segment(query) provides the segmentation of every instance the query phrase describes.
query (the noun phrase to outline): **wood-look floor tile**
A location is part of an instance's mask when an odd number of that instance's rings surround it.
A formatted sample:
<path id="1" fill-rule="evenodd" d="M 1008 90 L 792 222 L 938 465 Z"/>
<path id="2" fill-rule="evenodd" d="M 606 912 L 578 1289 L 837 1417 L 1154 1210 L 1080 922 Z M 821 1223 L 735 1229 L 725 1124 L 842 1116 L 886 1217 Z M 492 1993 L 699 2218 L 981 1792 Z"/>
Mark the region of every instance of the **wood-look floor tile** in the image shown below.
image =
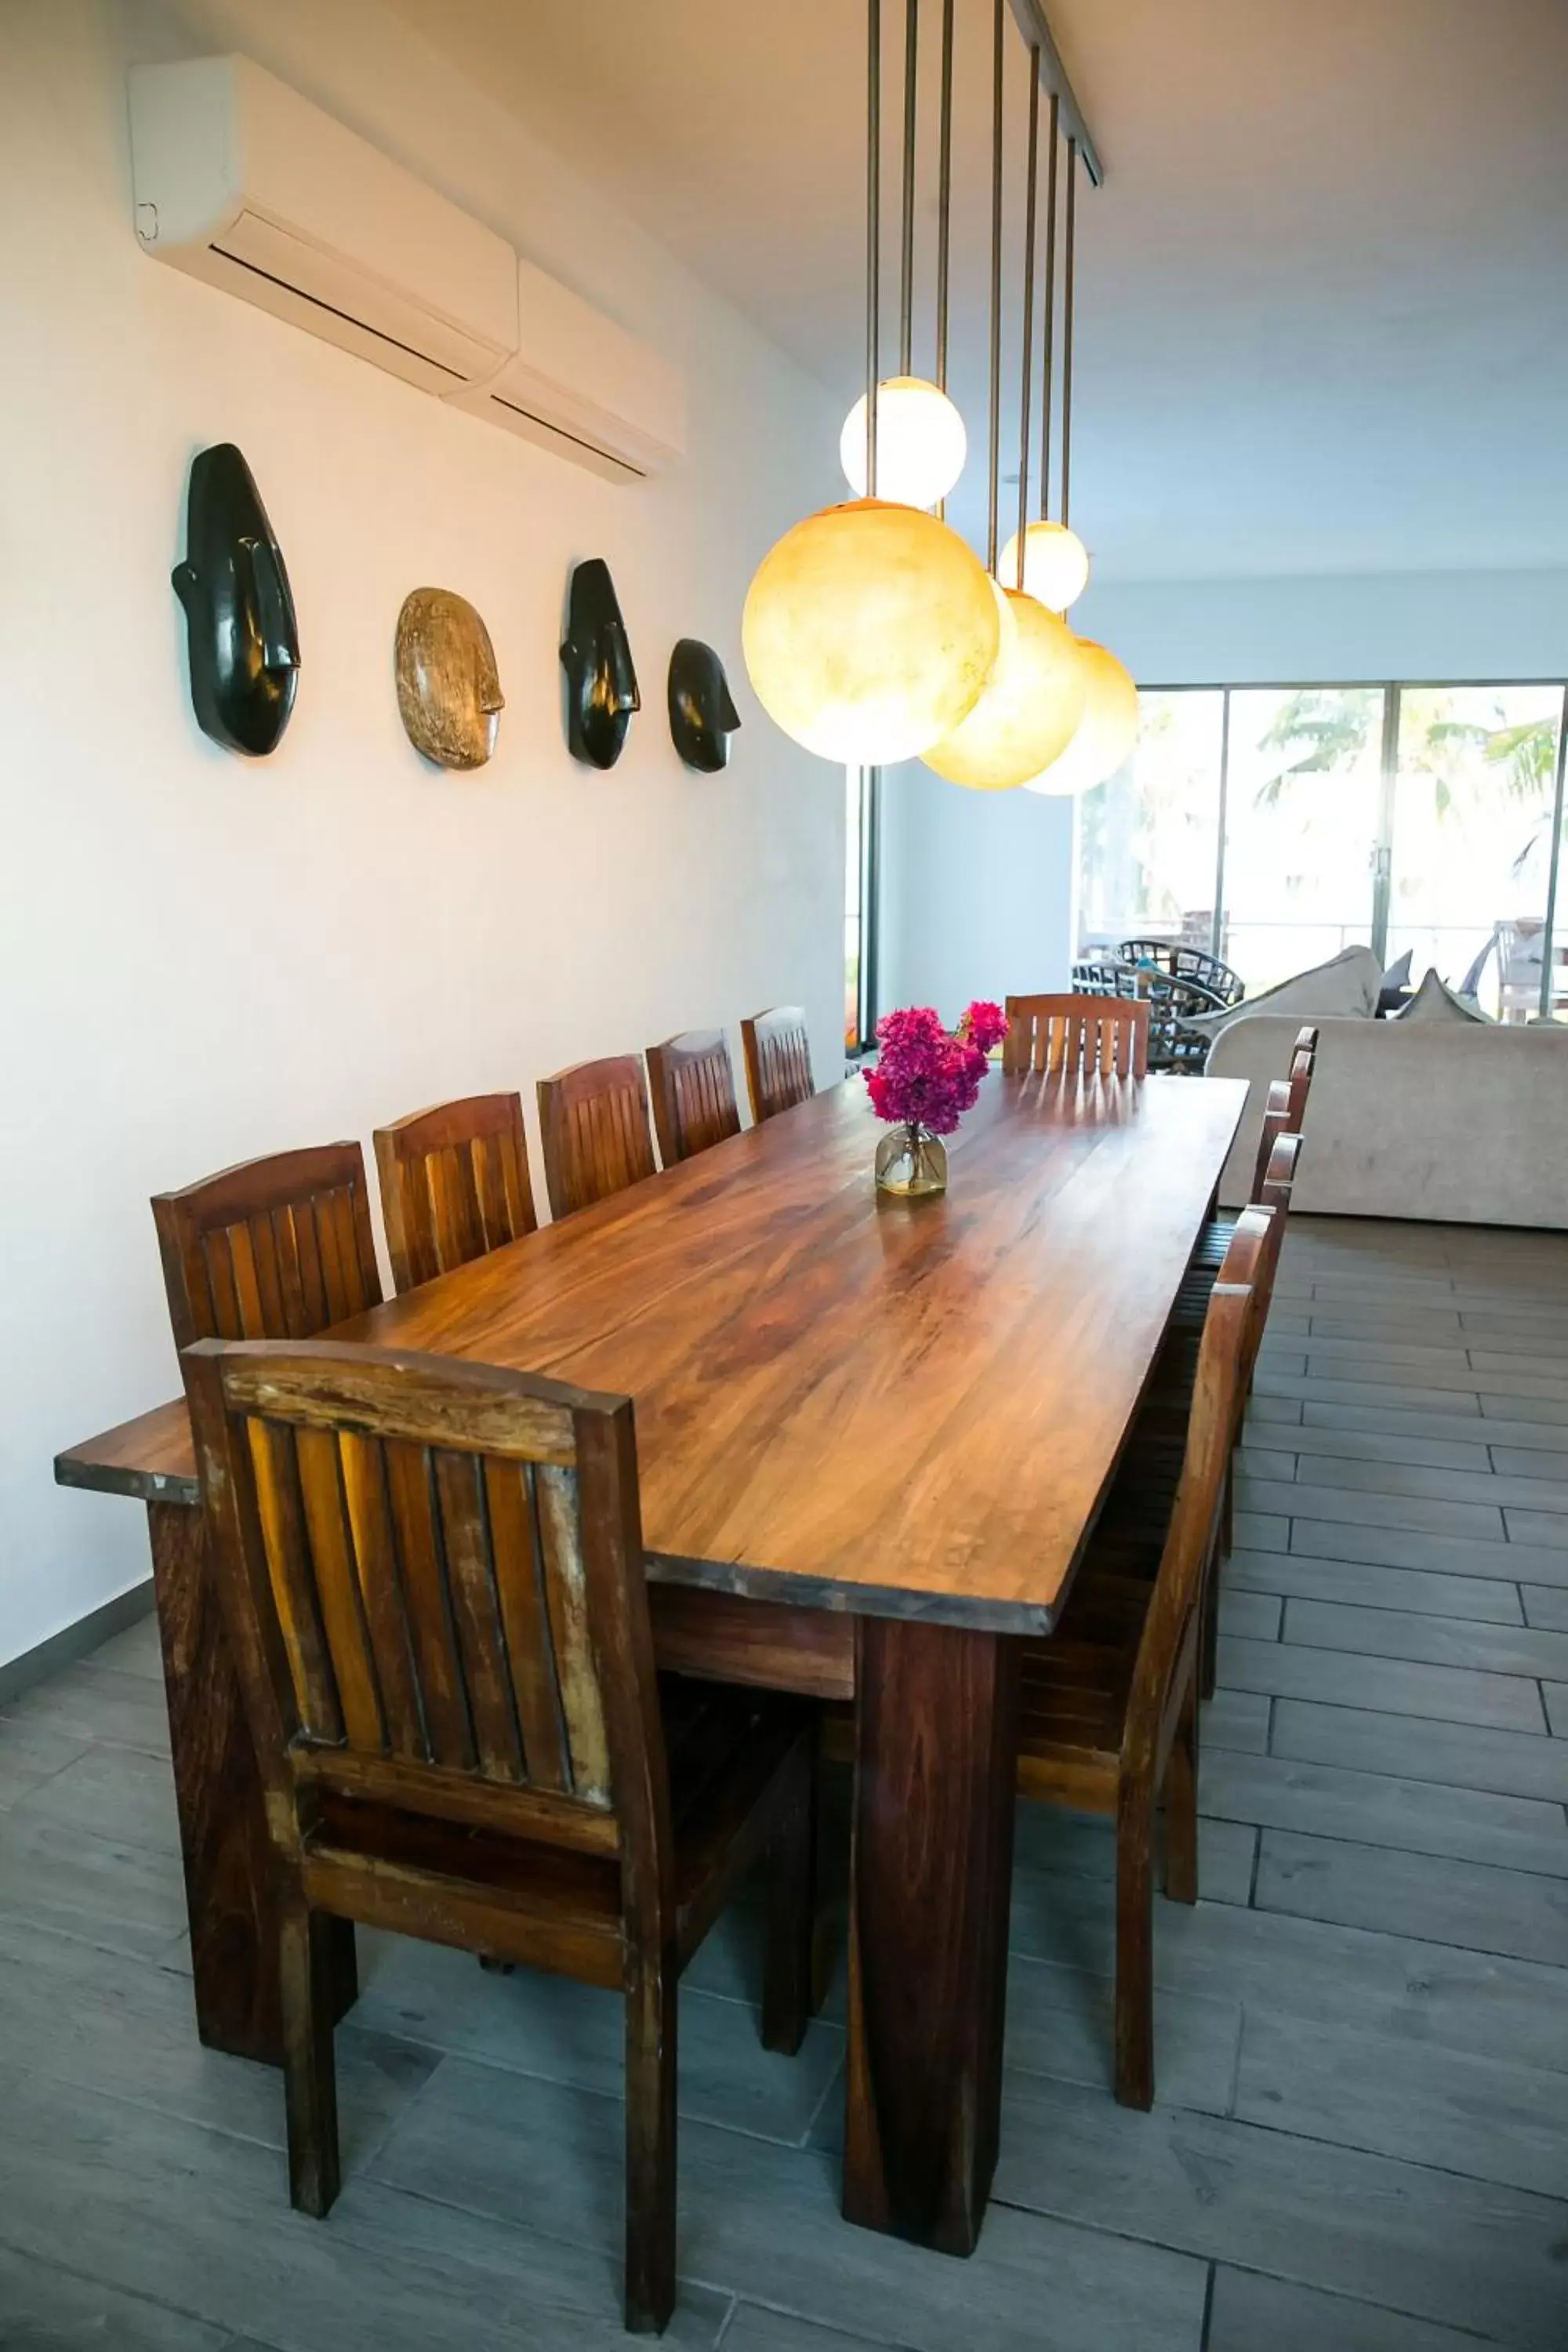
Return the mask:
<path id="1" fill-rule="evenodd" d="M 1568 1549 L 1568 1512 L 1555 1513 L 1534 1509 L 1504 1507 L 1505 1528 L 1509 1540 L 1522 1545 L 1546 1545 Z"/>
<path id="2" fill-rule="evenodd" d="M 1562 1879 L 1499 1867 L 1266 1828 L 1262 1834 L 1256 1895 L 1257 1907 L 1417 1937 L 1422 1941 L 1527 1959 L 1568 1971 L 1568 1884 Z M 1557 2053 L 1568 2069 L 1568 2036 L 1564 2032 Z"/>
<path id="3" fill-rule="evenodd" d="M 1205 2352 L 1475 2352 L 1477 2337 L 1471 2333 L 1257 2273 L 1217 2265 L 1215 2273 Z"/>
<path id="4" fill-rule="evenodd" d="M 1206 1745 L 1201 1760 L 1200 1803 L 1204 1813 L 1303 1834 L 1492 1864 L 1568 1879 L 1568 1814 L 1561 1804 L 1276 1756 L 1247 1758 Z"/>
<path id="5" fill-rule="evenodd" d="M 1365 1612 L 1358 1606 L 1294 1598 L 1286 1605 L 1284 1641 L 1368 1656 L 1405 1659 L 1447 1666 L 1469 1665 L 1488 1672 L 1537 1679 L 1555 1675 L 1568 1677 L 1568 1635 L 1523 1627 L 1446 1618 L 1416 1612 L 1380 1609 L 1372 1612 L 1373 1622 L 1363 1622 Z"/>
<path id="6" fill-rule="evenodd" d="M 1552 1466 L 1552 1456 L 1568 1453 L 1568 1423 L 1509 1420 L 1461 1411 L 1420 1411 L 1391 1405 L 1346 1405 L 1301 1401 L 1303 1426 L 1352 1437 L 1359 1433 L 1429 1440 L 1460 1446 L 1467 1454 L 1501 1444 L 1530 1451 L 1545 1464 L 1544 1475 L 1563 1475 Z M 1479 1467 L 1470 1461 L 1448 1466 Z"/>
<path id="7" fill-rule="evenodd" d="M 1549 1630 L 1557 1630 L 1568 1633 L 1568 1591 L 1560 1588 L 1525 1584 L 1521 1589 L 1524 1616 L 1529 1624 Z"/>
<path id="8" fill-rule="evenodd" d="M 1568 1685 L 1545 1682 L 1542 1685 L 1543 1701 L 1552 1732 L 1558 1739 L 1568 1739 Z"/>
<path id="9" fill-rule="evenodd" d="M 1479 1503 L 1547 1512 L 1568 1511 L 1568 1481 L 1543 1475 L 1507 1476 L 1488 1468 L 1478 1474 L 1451 1468 L 1407 1464 L 1385 1459 L 1342 1457 L 1312 1465 L 1309 1475 L 1342 1489 L 1394 1493 L 1467 1504 Z"/>
<path id="10" fill-rule="evenodd" d="M 1468 1788 L 1568 1804 L 1568 1752 L 1563 1740 L 1530 1734 L 1282 1698 L 1274 1704 L 1269 1748 L 1275 1755 Z"/>
<path id="11" fill-rule="evenodd" d="M 1286 1447 L 1301 1459 L 1322 1460 L 1324 1467 L 1310 1474 L 1332 1478 L 1335 1473 L 1327 1465 L 1352 1459 L 1489 1475 L 1494 1465 L 1485 1444 L 1409 1435 L 1370 1429 L 1355 1415 L 1359 1425 L 1352 1427 L 1304 1425 L 1288 1432 L 1261 1432 L 1265 1444 Z"/>
<path id="12" fill-rule="evenodd" d="M 1291 1522 L 1289 1549 L 1305 1556 L 1364 1560 L 1370 1563 L 1515 1581 L 1522 1578 L 1542 1584 L 1568 1586 L 1568 1548 L 1503 1541 L 1481 1541 L 1376 1527 L 1335 1523 L 1301 1515 Z"/>
<path id="13" fill-rule="evenodd" d="M 1329 1482 L 1321 1465 L 1312 1479 L 1289 1484 L 1237 1478 L 1236 1495 L 1237 1509 L 1266 1515 L 1340 1521 L 1365 1527 L 1397 1527 L 1493 1542 L 1506 1539 L 1502 1511 L 1496 1506 L 1443 1499 L 1401 1492 L 1371 1491 Z"/>
<path id="14" fill-rule="evenodd" d="M 1241 2118 L 1313 2139 L 1418 2164 L 1440 2163 L 1443 2170 L 1557 2199 L 1568 2198 L 1568 2111 L 1563 2074 L 1476 2055 L 1421 2047 L 1398 2038 L 1318 2027 L 1255 2013 L 1244 2022 L 1236 2113 Z"/>
<path id="15" fill-rule="evenodd" d="M 1480 1402 L 1473 1388 L 1442 1388 L 1424 1386 L 1407 1381 L 1368 1381 L 1356 1378 L 1335 1379 L 1283 1372 L 1260 1357 L 1255 1393 L 1279 1396 L 1311 1404 L 1379 1412 L 1388 1410 L 1439 1414 L 1446 1419 L 1458 1416 L 1481 1418 Z"/>
<path id="16" fill-rule="evenodd" d="M 1218 1618 L 1220 1629 L 1227 1633 L 1270 1641 L 1279 1638 L 1284 1606 L 1279 1596 L 1267 1591 L 1250 1591 L 1227 1570 L 1226 1582 L 1220 1594 Z M 1259 1553 L 1249 1557 L 1266 1559 L 1272 1556 Z"/>
<path id="17" fill-rule="evenodd" d="M 1222 1748 L 1258 1756 L 1267 1752 L 1272 1700 L 1268 1695 L 1219 1688 L 1203 1710 L 1202 1738 L 1205 1748 Z"/>
<path id="18" fill-rule="evenodd" d="M 1439 1616 L 1520 1625 L 1526 1622 L 1516 1586 L 1509 1581 L 1357 1561 L 1330 1559 L 1295 1552 L 1286 1554 L 1237 1551 L 1225 1563 L 1223 1591 L 1227 1595 L 1245 1590 L 1378 1609 L 1417 1611 Z"/>
<path id="19" fill-rule="evenodd" d="M 1335 1652 L 1222 1636 L 1218 1647 L 1218 1680 L 1227 1686 L 1354 1709 L 1374 1709 L 1392 1715 L 1420 1717 L 1453 1724 L 1487 1726 L 1521 1734 L 1545 1733 L 1536 1685 L 1513 1676 Z"/>

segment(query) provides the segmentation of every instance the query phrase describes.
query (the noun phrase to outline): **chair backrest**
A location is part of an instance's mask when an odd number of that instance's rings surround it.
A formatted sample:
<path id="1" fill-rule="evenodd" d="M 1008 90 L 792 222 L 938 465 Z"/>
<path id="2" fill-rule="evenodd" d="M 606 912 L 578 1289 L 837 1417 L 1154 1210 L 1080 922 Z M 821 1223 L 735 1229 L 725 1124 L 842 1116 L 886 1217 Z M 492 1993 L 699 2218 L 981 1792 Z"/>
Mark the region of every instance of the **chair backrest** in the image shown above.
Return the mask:
<path id="1" fill-rule="evenodd" d="M 1150 1014 L 1147 1003 L 1094 995 L 1039 994 L 1007 997 L 1005 1006 L 1007 1027 L 1004 1046 L 1003 1070 L 1013 1075 L 1058 1073 L 1142 1077 L 1147 1072 Z"/>
<path id="2" fill-rule="evenodd" d="M 382 1286 L 375 1257 L 363 1150 L 355 1140 L 254 1160 L 152 1201 L 176 1347 L 182 1349 L 199 1339 L 304 1339 L 382 1301 Z"/>
<path id="3" fill-rule="evenodd" d="M 579 1064 L 538 1082 L 538 1100 L 547 1191 L 553 1217 L 558 1218 L 599 1202 L 656 1172 L 642 1062 L 638 1055 L 627 1055 Z"/>
<path id="4" fill-rule="evenodd" d="M 1290 1118 L 1290 1087 L 1289 1079 L 1276 1079 L 1269 1083 L 1260 1132 L 1249 1201 L 1255 1203 L 1260 1200 L 1275 1142 L 1289 1129 Z"/>
<path id="5" fill-rule="evenodd" d="M 668 1168 L 739 1132 L 740 1121 L 729 1045 L 721 1030 L 684 1032 L 646 1049 L 654 1124 L 662 1164 Z"/>
<path id="6" fill-rule="evenodd" d="M 799 1006 L 780 1006 L 743 1020 L 741 1024 L 744 1065 L 752 1118 L 758 1124 L 810 1097 L 815 1091 L 805 1013 Z"/>
<path id="7" fill-rule="evenodd" d="M 1214 955 L 1191 944 L 1165 940 L 1133 939 L 1121 941 L 1116 953 L 1127 962 L 1151 964 L 1175 978 L 1194 981 L 1211 992 L 1222 1007 L 1228 1008 L 1243 1000 L 1246 985 L 1232 969 Z"/>
<path id="8" fill-rule="evenodd" d="M 1248 1366 L 1247 1350 L 1255 1317 L 1255 1287 L 1269 1242 L 1274 1213 L 1248 1206 L 1237 1220 L 1205 1314 L 1179 1483 L 1137 1658 L 1123 1733 L 1122 1766 L 1152 1769 L 1184 1672 L 1195 1670 L 1196 1619 L 1207 1565 L 1213 1551 Z"/>
<path id="9" fill-rule="evenodd" d="M 465 1098 L 433 1107 L 375 1130 L 374 1139 L 395 1288 L 403 1293 L 537 1229 L 520 1095 L 510 1093 Z"/>
<path id="10" fill-rule="evenodd" d="M 452 1359 L 326 1343 L 225 1343 L 205 1340 L 184 1355 L 212 1559 L 266 1784 L 283 1799 L 284 1830 L 306 1788 L 577 1849 L 662 1863 L 668 1845 L 668 1793 L 643 1559 L 632 1408 L 626 1400 Z"/>
<path id="11" fill-rule="evenodd" d="M 1289 1082 L 1289 1098 L 1288 1124 L 1289 1132 L 1301 1134 L 1314 1069 L 1320 1031 L 1310 1024 L 1300 1030 L 1294 1045 Z"/>

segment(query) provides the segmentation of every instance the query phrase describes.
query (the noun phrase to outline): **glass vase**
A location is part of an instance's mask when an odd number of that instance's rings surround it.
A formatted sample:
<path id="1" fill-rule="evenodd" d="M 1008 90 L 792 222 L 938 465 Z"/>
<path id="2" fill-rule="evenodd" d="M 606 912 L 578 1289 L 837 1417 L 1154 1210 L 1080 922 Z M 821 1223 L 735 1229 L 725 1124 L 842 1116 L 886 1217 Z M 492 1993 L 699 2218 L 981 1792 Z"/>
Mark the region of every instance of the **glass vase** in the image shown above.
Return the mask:
<path id="1" fill-rule="evenodd" d="M 947 1152 L 942 1139 L 917 1122 L 908 1122 L 890 1127 L 879 1142 L 875 1160 L 875 1180 L 879 1190 L 899 1198 L 926 1197 L 945 1192 L 948 1178 Z"/>

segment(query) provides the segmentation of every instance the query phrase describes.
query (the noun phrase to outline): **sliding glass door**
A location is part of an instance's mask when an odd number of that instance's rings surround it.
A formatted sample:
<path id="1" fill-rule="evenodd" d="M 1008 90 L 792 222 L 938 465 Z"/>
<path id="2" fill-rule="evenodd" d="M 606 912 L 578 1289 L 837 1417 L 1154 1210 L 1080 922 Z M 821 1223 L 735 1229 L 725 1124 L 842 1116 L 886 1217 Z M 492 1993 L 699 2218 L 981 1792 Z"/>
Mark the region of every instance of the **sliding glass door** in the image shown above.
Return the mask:
<path id="1" fill-rule="evenodd" d="M 1100 958 L 1131 937 L 1157 937 L 1206 947 L 1234 967 L 1253 996 L 1353 944 L 1368 945 L 1386 966 L 1410 952 L 1413 984 L 1430 968 L 1495 1018 L 1517 1023 L 1546 1010 L 1568 1018 L 1568 899 L 1559 908 L 1564 814 L 1563 730 L 1568 688 L 1546 685 L 1377 685 L 1145 689 L 1139 746 L 1125 768 L 1080 803 L 1079 952 Z"/>

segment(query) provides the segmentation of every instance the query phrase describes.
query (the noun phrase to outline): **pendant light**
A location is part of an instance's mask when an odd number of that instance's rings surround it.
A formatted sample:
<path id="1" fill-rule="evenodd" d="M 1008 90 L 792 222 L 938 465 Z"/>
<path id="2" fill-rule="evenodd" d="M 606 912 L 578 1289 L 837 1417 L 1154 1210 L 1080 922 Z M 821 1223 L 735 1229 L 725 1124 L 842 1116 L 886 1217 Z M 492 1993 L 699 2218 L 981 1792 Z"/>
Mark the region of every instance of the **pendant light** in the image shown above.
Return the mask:
<path id="1" fill-rule="evenodd" d="M 1136 685 L 1121 663 L 1102 646 L 1081 638 L 1079 643 L 1086 681 L 1086 705 L 1081 723 L 1069 743 L 1049 766 L 1027 780 L 1027 788 L 1043 795 L 1079 795 L 1108 779 L 1121 768 L 1136 746 L 1139 728 L 1139 701 Z M 1064 283 L 1061 511 L 1065 527 L 1069 509 L 1077 141 L 1068 138 Z"/>
<path id="2" fill-rule="evenodd" d="M 878 384 L 878 485 L 882 497 L 925 509 L 937 507 L 956 485 L 967 456 L 967 435 L 961 414 L 947 394 L 943 364 L 935 383 L 911 373 L 919 0 L 906 0 L 901 236 L 900 373 Z M 840 461 L 850 488 L 862 497 L 868 489 L 866 464 L 868 394 L 862 394 L 845 421 L 840 438 Z M 952 0 L 944 0 L 941 213 L 945 220 L 951 150 Z"/>
<path id="3" fill-rule="evenodd" d="M 1056 301 L 1056 262 L 1058 237 L 1058 169 L 1059 148 L 1059 96 L 1053 89 L 1049 109 L 1046 252 L 1046 289 L 1043 316 L 1039 519 L 1026 521 L 1026 508 L 1021 497 L 1019 528 L 1003 552 L 1002 577 L 1012 577 L 1017 569 L 1020 540 L 1023 545 L 1022 583 L 1027 592 L 1056 613 L 1065 613 L 1087 586 L 1090 568 L 1087 549 L 1064 520 L 1049 520 L 1049 498 Z M 1070 382 L 1070 349 L 1063 371 Z M 1067 338 L 1070 347 L 1070 303 Z M 1064 405 L 1064 437 L 1068 431 Z"/>
<path id="4" fill-rule="evenodd" d="M 742 614 L 742 649 L 752 688 L 776 724 L 807 749 L 846 765 L 885 766 L 919 755 L 957 726 L 975 704 L 995 663 L 1002 636 L 1001 618 L 985 571 L 963 541 L 918 504 L 879 495 L 880 5 L 868 0 L 868 147 L 867 390 L 863 400 L 865 496 L 806 518 L 770 550 L 752 580 Z M 906 0 L 905 214 L 902 320 L 906 375 L 912 288 L 915 11 L 919 0 Z"/>
<path id="5" fill-rule="evenodd" d="M 1005 566 L 997 577 L 1000 436 L 1004 43 L 1003 0 L 994 0 L 993 140 L 988 530 L 988 562 L 1010 617 L 991 678 L 973 710 L 951 734 L 924 755 L 926 764 L 948 781 L 979 791 L 1017 787 L 1057 760 L 1078 729 L 1085 709 L 1086 685 L 1076 638 L 1062 620 L 1029 593 L 1016 574 L 1010 586 Z M 1039 50 L 1031 47 L 1026 207 L 1019 516 L 1027 513 L 1035 232 L 1037 177 Z"/>

